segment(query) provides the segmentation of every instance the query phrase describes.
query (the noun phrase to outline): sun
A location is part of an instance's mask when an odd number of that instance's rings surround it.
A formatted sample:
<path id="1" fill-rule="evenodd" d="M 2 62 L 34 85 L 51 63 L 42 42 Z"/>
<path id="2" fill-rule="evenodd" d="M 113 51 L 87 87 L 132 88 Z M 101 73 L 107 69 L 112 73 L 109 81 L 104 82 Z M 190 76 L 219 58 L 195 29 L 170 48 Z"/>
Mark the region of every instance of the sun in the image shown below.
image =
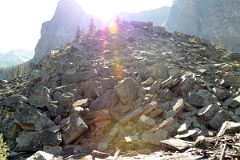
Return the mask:
<path id="1" fill-rule="evenodd" d="M 121 10 L 115 2 L 117 1 L 111 0 L 78 0 L 78 1 L 82 7 L 85 11 L 85 12 L 98 18 L 104 20 L 109 20 L 118 14 Z"/>

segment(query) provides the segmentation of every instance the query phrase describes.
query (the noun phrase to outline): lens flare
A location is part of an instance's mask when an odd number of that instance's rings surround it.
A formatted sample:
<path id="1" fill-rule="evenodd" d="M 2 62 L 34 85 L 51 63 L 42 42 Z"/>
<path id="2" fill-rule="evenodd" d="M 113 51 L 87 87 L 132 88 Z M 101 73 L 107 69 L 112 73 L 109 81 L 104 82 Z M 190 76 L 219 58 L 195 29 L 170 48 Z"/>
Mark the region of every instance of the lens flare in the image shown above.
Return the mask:
<path id="1" fill-rule="evenodd" d="M 118 26 L 116 22 L 112 22 L 110 23 L 108 29 L 109 27 L 109 32 L 113 34 L 116 34 L 118 31 Z"/>

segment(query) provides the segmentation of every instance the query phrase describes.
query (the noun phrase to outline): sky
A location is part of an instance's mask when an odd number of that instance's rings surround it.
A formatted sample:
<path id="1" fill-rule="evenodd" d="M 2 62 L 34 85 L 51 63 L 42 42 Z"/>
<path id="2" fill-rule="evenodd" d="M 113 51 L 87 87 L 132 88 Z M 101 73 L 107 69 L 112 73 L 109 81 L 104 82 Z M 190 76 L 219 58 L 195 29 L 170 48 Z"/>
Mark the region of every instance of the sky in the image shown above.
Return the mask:
<path id="1" fill-rule="evenodd" d="M 55 11 L 57 4 L 58 0 L 0 0 L 0 52 L 4 52 L 8 51 L 12 49 L 24 49 L 33 51 L 35 47 L 40 36 L 41 25 L 42 23 L 51 19 Z M 162 7 L 163 6 L 170 6 L 173 0 L 77 0 L 85 11 L 87 13 L 106 20 L 118 12 L 136 12 L 144 10 L 148 10 Z"/>

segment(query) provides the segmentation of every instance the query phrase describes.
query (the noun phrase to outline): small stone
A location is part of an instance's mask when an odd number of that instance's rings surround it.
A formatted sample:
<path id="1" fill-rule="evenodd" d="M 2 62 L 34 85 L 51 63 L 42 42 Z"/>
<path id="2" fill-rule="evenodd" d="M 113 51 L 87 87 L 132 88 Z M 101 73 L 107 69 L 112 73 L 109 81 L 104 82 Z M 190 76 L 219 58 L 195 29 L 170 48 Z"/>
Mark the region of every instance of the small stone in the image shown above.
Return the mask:
<path id="1" fill-rule="evenodd" d="M 183 110 L 184 106 L 184 102 L 182 98 L 180 100 L 179 98 L 173 107 L 173 111 L 177 112 L 175 113 L 177 114 Z"/>
<path id="2" fill-rule="evenodd" d="M 139 118 L 139 122 L 140 122 L 147 125 L 154 126 L 156 122 L 155 121 L 154 119 L 145 115 L 143 115 Z"/>
<path id="3" fill-rule="evenodd" d="M 186 132 L 188 128 L 187 129 L 187 125 L 188 124 L 184 123 L 178 128 L 177 132 L 180 134 Z"/>
<path id="4" fill-rule="evenodd" d="M 139 137 L 137 136 L 127 136 L 126 138 L 125 136 L 125 141 L 128 142 L 138 141 L 139 139 Z"/>

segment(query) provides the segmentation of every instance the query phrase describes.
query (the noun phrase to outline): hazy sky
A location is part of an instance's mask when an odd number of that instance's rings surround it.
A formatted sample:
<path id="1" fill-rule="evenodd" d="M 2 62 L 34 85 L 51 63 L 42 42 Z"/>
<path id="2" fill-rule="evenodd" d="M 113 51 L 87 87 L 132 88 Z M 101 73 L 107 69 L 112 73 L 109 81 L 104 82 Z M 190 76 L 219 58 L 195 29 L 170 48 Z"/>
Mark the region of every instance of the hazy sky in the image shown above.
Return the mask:
<path id="1" fill-rule="evenodd" d="M 57 5 L 58 0 L 0 0 L 0 52 L 5 52 L 12 49 L 24 49 L 33 50 L 37 42 L 40 37 L 41 24 L 46 21 L 51 19 L 53 15 Z M 125 11 L 135 12 L 143 10 L 147 10 L 161 7 L 162 6 L 171 5 L 172 0 L 76 0 L 80 3 L 87 13 L 92 14 L 101 18 L 106 19 L 111 17 L 109 16 L 116 14 L 116 12 Z"/>

